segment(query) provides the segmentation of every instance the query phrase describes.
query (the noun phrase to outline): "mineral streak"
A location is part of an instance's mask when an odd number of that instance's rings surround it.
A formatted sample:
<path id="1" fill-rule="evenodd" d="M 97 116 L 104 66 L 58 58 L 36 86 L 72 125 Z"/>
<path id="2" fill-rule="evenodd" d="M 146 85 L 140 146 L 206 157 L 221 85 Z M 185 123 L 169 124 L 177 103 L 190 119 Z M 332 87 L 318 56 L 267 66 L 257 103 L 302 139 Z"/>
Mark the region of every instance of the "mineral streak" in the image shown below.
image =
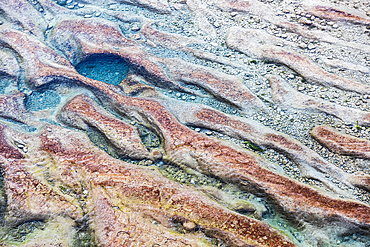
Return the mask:
<path id="1" fill-rule="evenodd" d="M 63 108 L 59 116 L 60 120 L 72 126 L 86 130 L 89 130 L 90 126 L 94 127 L 104 134 L 107 139 L 125 156 L 135 159 L 143 159 L 147 158 L 152 159 L 158 158 L 160 155 L 159 151 L 155 150 L 154 154 L 149 152 L 142 142 L 140 138 L 138 129 L 116 118 L 105 110 L 94 101 L 85 95 L 79 95 L 66 104 Z"/>
<path id="2" fill-rule="evenodd" d="M 368 112 L 357 109 L 342 106 L 325 100 L 300 93 L 287 84 L 281 77 L 275 76 L 270 76 L 269 79 L 272 91 L 272 96 L 275 102 L 289 108 L 289 107 L 297 109 L 320 112 L 324 112 L 330 115 L 340 118 L 344 123 L 358 124 L 362 126 L 370 126 L 370 113 Z"/>
<path id="3" fill-rule="evenodd" d="M 328 19 L 334 21 L 338 21 L 351 22 L 357 24 L 370 25 L 370 18 L 364 13 L 359 12 L 361 11 L 352 10 L 343 7 L 339 7 L 329 4 L 318 1 L 306 1 L 303 5 L 308 13 L 315 16 L 325 19 Z"/>
<path id="4" fill-rule="evenodd" d="M 370 46 L 367 44 L 358 43 L 341 39 L 338 38 L 326 32 L 319 30 L 313 30 L 306 27 L 297 23 L 289 21 L 276 15 L 275 11 L 272 7 L 268 5 L 255 0 L 248 0 L 250 1 L 242 0 L 220 0 L 214 1 L 215 5 L 224 11 L 230 12 L 234 11 L 235 12 L 246 13 L 258 16 L 263 19 L 292 33 L 299 35 L 308 39 L 318 40 L 324 42 L 342 47 L 349 47 L 355 49 L 361 50 L 365 52 L 370 52 Z M 327 12 L 323 8 L 320 14 L 324 15 L 324 12 L 328 17 L 329 8 Z M 349 20 L 350 18 L 345 19 Z M 309 4 L 310 3 L 306 1 Z"/>
<path id="5" fill-rule="evenodd" d="M 361 222 L 365 225 L 369 223 L 367 217 L 367 206 L 356 202 L 350 202 L 331 198 L 307 186 L 286 177 L 262 168 L 270 166 L 267 161 L 249 152 L 236 148 L 231 148 L 229 144 L 209 138 L 192 131 L 179 123 L 158 101 L 146 99 L 132 98 L 116 93 L 111 85 L 89 79 L 69 71 L 63 74 L 84 85 L 98 93 L 103 100 L 120 113 L 135 119 L 140 122 L 150 126 L 163 138 L 166 154 L 164 158 L 172 162 L 185 165 L 204 173 L 213 175 L 237 184 L 250 183 L 249 187 L 264 191 L 267 195 L 275 200 L 288 212 L 293 213 L 299 211 L 305 213 L 318 215 L 323 218 L 340 217 L 351 222 Z M 316 207 L 307 208 L 307 201 L 314 203 Z"/>
<path id="6" fill-rule="evenodd" d="M 359 138 L 349 135 L 343 133 L 338 131 L 331 127 L 327 126 L 317 126 L 312 130 L 311 135 L 318 141 L 323 145 L 332 151 L 338 153 L 342 155 L 347 155 L 359 157 L 369 159 L 370 157 L 370 141 L 362 138 Z"/>
<path id="7" fill-rule="evenodd" d="M 0 95 L 0 116 L 4 118 L 13 120 L 18 121 L 18 122 L 27 124 L 31 122 L 31 116 L 30 112 L 26 109 L 25 105 L 25 101 L 26 95 L 23 93 L 19 92 L 14 94 L 8 95 Z"/>
<path id="8" fill-rule="evenodd" d="M 2 13 L 11 24 L 13 26 L 20 29 L 29 31 L 34 35 L 40 38 L 44 37 L 44 33 L 47 29 L 47 25 L 41 13 L 34 8 L 28 1 L 20 0 L 9 1 L 5 0 L 0 0 L 0 8 Z"/>
<path id="9" fill-rule="evenodd" d="M 361 222 L 366 225 L 370 223 L 368 216 L 370 209 L 367 205 L 355 202 L 332 198 L 320 192 L 289 178 L 273 172 L 265 168 L 270 166 L 266 160 L 252 153 L 203 135 L 191 130 L 179 123 L 169 111 L 158 102 L 154 100 L 128 97 L 116 93 L 111 90 L 102 82 L 85 79 L 84 83 L 96 88 L 104 95 L 104 100 L 120 113 L 133 118 L 157 131 L 159 136 L 163 138 L 165 154 L 164 159 L 187 166 L 202 173 L 214 175 L 226 181 L 241 185 L 248 184 L 248 190 L 256 189 L 265 193 L 290 213 L 298 212 L 316 215 L 322 218 L 334 218 L 339 217 L 343 220 L 350 222 Z M 307 203 L 312 203 L 313 208 L 307 207 Z"/>
<path id="10" fill-rule="evenodd" d="M 312 150 L 297 140 L 304 136 L 308 144 L 317 145 L 308 135 L 314 124 L 298 119 L 304 133 L 289 130 L 292 113 L 275 105 L 310 110 L 300 114 L 314 117 L 311 111 L 318 111 L 325 124 L 343 124 L 339 119 L 326 119 L 328 113 L 357 125 L 353 129 L 361 136 L 368 136 L 368 131 L 358 125 L 369 125 L 368 112 L 317 100 L 317 92 L 312 92 L 315 97 L 298 94 L 277 77 L 271 78 L 271 87 L 261 75 L 287 72 L 288 83 L 295 83 L 305 77 L 308 81 L 353 92 L 343 92 L 340 98 L 350 98 L 358 92 L 356 106 L 366 107 L 369 89 L 366 78 L 369 44 L 365 41 L 369 30 L 346 22 L 367 24 L 368 17 L 342 9 L 343 3 L 323 8 L 314 7 L 312 14 L 340 22 L 341 26 L 312 16 L 302 10 L 302 1 L 281 3 L 239 0 L 206 1 L 190 0 L 131 0 L 87 1 L 83 4 L 64 0 L 52 1 L 0 0 L 0 88 L 1 92 L 0 159 L 1 176 L 0 205 L 0 245 L 37 246 L 43 245 L 76 246 L 92 245 L 111 246 L 214 246 L 218 245 L 237 246 L 333 246 L 337 244 L 360 246 L 369 241 L 370 217 L 369 194 L 370 180 L 363 167 L 354 167 L 363 172 L 352 174 L 345 172 L 348 167 L 368 162 L 354 158 L 344 165 L 345 158 L 333 155 L 324 148 Z M 87 78 L 79 74 L 74 67 L 86 59 L 105 55 L 122 58 L 130 65 L 129 76 L 118 86 Z M 366 143 L 326 128 L 324 139 L 342 152 L 356 153 L 360 157 L 366 153 Z M 57 90 L 60 100 L 53 109 L 29 112 L 24 105 L 32 96 L 51 88 Z M 234 138 L 222 137 L 240 143 L 237 139 L 250 141 L 266 150 L 263 155 L 276 161 L 281 159 L 271 149 L 278 151 L 297 164 L 298 168 L 271 162 L 256 153 L 215 137 L 225 134 Z M 133 124 L 149 129 L 159 137 L 155 150 L 147 150 Z M 133 159 L 152 159 L 147 167 L 127 163 L 103 152 L 114 145 L 129 162 L 136 163 Z M 326 72 L 313 61 L 326 56 L 328 65 L 358 70 L 350 72 L 338 70 L 338 75 Z M 275 113 L 286 126 L 276 131 L 250 119 L 275 118 Z M 77 127 L 90 134 L 92 130 L 101 132 L 102 144 L 90 136 L 103 150 L 94 145 L 84 133 L 72 129 Z M 185 174 L 178 183 L 164 177 L 157 169 Z M 210 188 L 192 178 L 197 176 L 217 182 L 217 188 Z M 24 124 L 35 125 L 34 133 L 25 133 Z M 21 237 L 13 243 L 9 237 L 16 232 Z M 363 3 L 353 6 L 364 12 L 368 11 Z M 328 190 L 317 189 L 314 184 L 327 186 Z M 30 234 L 33 225 L 44 225 Z M 296 172 L 295 180 L 284 173 Z M 252 115 L 240 117 L 236 110 Z M 201 102 L 210 106 L 194 104 L 185 101 Z M 229 31 L 226 47 L 223 36 Z M 190 11 L 196 23 L 187 17 Z M 357 141 L 365 146 L 352 146 Z M 244 56 L 229 47 L 249 55 Z M 230 105 L 219 104 L 222 99 Z M 329 95 L 338 89 L 329 89 Z M 349 142 L 338 144 L 344 138 Z M 347 132 L 354 131 L 344 125 Z"/>
<path id="11" fill-rule="evenodd" d="M 360 178 L 347 173 L 327 161 L 315 152 L 296 140 L 283 133 L 271 129 L 255 121 L 244 118 L 232 116 L 202 105 L 196 104 L 185 104 L 173 101 L 167 101 L 168 108 L 182 123 L 187 125 L 211 129 L 235 138 L 252 142 L 260 147 L 271 148 L 283 154 L 296 163 L 299 167 L 303 176 L 309 177 L 320 181 L 328 187 L 340 194 L 347 194 L 336 189 L 336 186 L 326 178 L 329 174 L 349 186 L 355 186 L 364 187 L 364 184 L 357 182 Z M 270 169 L 279 169 L 275 167 Z"/>
<path id="12" fill-rule="evenodd" d="M 140 72 L 144 67 L 151 75 L 151 79 L 156 81 L 160 80 L 167 85 L 176 85 L 181 88 L 177 82 L 197 85 L 209 91 L 216 96 L 239 107 L 247 112 L 256 109 L 264 108 L 264 104 L 261 100 L 251 93 L 249 89 L 245 86 L 239 78 L 218 72 L 212 69 L 185 62 L 179 59 L 166 59 L 147 54 L 143 51 L 136 52 L 137 46 L 131 41 L 126 40 L 114 25 L 96 20 L 75 20 L 73 21 L 65 21 L 57 26 L 51 38 L 54 43 L 73 61 L 75 56 L 87 56 L 92 48 L 92 41 L 96 42 L 94 46 L 94 52 L 107 52 L 116 54 L 124 58 L 129 60 L 131 64 L 136 64 L 131 58 L 135 59 Z M 68 37 L 77 29 L 82 31 L 78 35 L 74 34 L 74 38 L 73 50 L 67 50 L 62 46 L 66 44 L 72 45 Z M 112 38 L 108 39 L 100 36 L 100 29 L 106 29 L 110 30 L 110 38 L 114 34 L 115 39 Z M 106 46 L 102 47 L 99 42 L 107 43 L 108 40 L 114 47 L 121 47 L 117 51 Z M 82 34 L 89 30 L 89 39 Z M 127 52 L 122 52 L 123 48 Z M 161 63 L 163 67 L 159 66 Z"/>
<path id="13" fill-rule="evenodd" d="M 32 149 L 27 150 L 27 144 L 19 142 L 21 134 L 11 130 L 1 124 L 0 130 L 1 132 L 0 137 L 1 149 L 0 157 L 2 161 L 1 167 L 4 171 L 4 185 L 7 196 L 7 206 L 6 219 L 9 224 L 19 224 L 26 221 L 33 220 L 40 220 L 52 218 L 58 215 L 66 215 L 76 220 L 82 217 L 82 210 L 76 205 L 76 201 L 72 197 L 62 194 L 59 189 L 51 186 L 46 177 L 40 176 L 39 171 L 41 166 L 48 162 L 52 162 L 48 156 L 43 153 L 39 153 L 37 158 L 30 156 L 29 153 Z M 24 142 L 32 142 L 32 137 L 26 141 L 23 139 Z"/>
<path id="14" fill-rule="evenodd" d="M 172 246 L 182 246 L 187 243 L 193 246 L 200 246 L 200 239 L 190 232 L 181 236 L 173 233 L 175 223 L 189 221 L 193 222 L 208 235 L 219 237 L 231 245 L 240 246 L 250 245 L 261 246 L 295 246 L 291 242 L 264 223 L 233 212 L 218 204 L 202 194 L 189 187 L 180 185 L 164 177 L 156 171 L 147 167 L 140 167 L 117 160 L 95 147 L 84 134 L 74 131 L 55 126 L 47 126 L 37 136 L 28 137 L 40 145 L 27 152 L 27 160 L 16 154 L 14 162 L 21 162 L 28 166 L 31 162 L 47 155 L 57 166 L 58 173 L 52 170 L 54 164 L 46 163 L 44 168 L 55 176 L 55 183 L 75 191 L 88 190 L 84 211 L 93 217 L 97 241 L 104 246 L 119 246 L 123 243 L 126 247 L 131 243 L 165 243 L 171 238 L 174 242 Z M 59 206 L 54 201 L 48 200 L 53 206 L 38 209 L 45 213 L 49 210 L 57 209 L 54 214 L 68 212 L 68 208 Z M 15 170 L 7 169 L 8 177 L 22 175 L 14 166 Z M 34 183 L 28 182 L 25 190 L 30 192 L 32 186 L 36 186 L 38 192 L 43 190 Z M 11 201 L 9 205 L 13 207 L 24 200 Z M 153 225 L 152 220 L 158 221 L 162 226 Z M 50 198 L 54 194 L 44 191 L 45 195 Z M 33 175 L 41 177 L 45 176 L 34 171 Z M 26 138 L 22 134 L 12 132 L 16 136 Z M 53 188 L 53 184 L 49 182 L 46 186 Z M 1 141 L 12 148 L 12 144 L 7 144 L 5 140 Z M 59 195 L 58 200 L 64 200 Z"/>
<path id="15" fill-rule="evenodd" d="M 0 50 L 0 77 L 5 78 L 11 78 L 9 79 L 17 78 L 19 75 L 19 67 L 16 58 L 9 52 L 4 51 Z"/>
<path id="16" fill-rule="evenodd" d="M 367 94 L 370 90 L 370 86 L 354 81 L 326 72 L 309 58 L 292 50 L 277 46 L 278 39 L 262 31 L 258 31 L 236 27 L 231 27 L 227 36 L 227 45 L 231 48 L 261 60 L 265 60 L 277 63 L 282 63 L 298 73 L 307 80 L 318 84 L 330 87 L 335 87 L 344 90 L 356 92 L 360 94 Z"/>
<path id="17" fill-rule="evenodd" d="M 208 91 L 216 97 L 221 99 L 241 109 L 246 113 L 250 113 L 257 110 L 263 110 L 265 107 L 264 103 L 245 86 L 242 80 L 237 77 L 228 75 L 206 67 L 184 62 L 179 59 L 163 59 L 155 58 L 160 62 L 164 64 L 166 69 L 173 80 L 185 83 L 185 84 L 196 85 Z"/>
<path id="18" fill-rule="evenodd" d="M 155 12 L 165 14 L 169 14 L 172 12 L 168 3 L 168 1 L 164 0 L 109 0 L 104 2 L 104 4 L 109 5 L 125 3 L 129 4 L 146 8 Z M 96 0 L 95 0 L 85 0 L 84 2 L 91 4 L 96 4 L 100 2 Z"/>

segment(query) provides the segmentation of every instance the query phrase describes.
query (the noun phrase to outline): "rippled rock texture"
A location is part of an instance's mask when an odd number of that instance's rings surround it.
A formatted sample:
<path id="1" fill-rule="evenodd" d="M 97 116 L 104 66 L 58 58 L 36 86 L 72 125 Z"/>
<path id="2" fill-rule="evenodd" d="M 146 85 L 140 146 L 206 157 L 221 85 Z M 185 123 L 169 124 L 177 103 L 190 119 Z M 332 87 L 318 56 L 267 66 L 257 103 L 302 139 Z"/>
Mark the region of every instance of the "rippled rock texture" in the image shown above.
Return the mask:
<path id="1" fill-rule="evenodd" d="M 171 0 L 84 1 L 74 0 L 0 0 L 0 245 L 9 246 L 370 246 L 370 192 L 369 131 L 370 4 L 365 1 L 323 1 Z"/>

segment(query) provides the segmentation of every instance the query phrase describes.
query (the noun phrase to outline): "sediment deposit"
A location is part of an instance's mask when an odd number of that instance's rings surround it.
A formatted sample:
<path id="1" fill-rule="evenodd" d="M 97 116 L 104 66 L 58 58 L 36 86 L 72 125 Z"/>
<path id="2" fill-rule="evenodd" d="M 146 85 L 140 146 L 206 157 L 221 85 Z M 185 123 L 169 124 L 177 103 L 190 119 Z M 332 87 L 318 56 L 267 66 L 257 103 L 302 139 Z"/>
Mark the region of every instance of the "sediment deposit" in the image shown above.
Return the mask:
<path id="1" fill-rule="evenodd" d="M 296 246 L 366 246 L 370 244 L 370 133 L 369 36 L 370 5 L 364 1 L 326 1 L 168 0 L 83 1 L 75 0 L 0 0 L 0 245 L 9 246 Z"/>

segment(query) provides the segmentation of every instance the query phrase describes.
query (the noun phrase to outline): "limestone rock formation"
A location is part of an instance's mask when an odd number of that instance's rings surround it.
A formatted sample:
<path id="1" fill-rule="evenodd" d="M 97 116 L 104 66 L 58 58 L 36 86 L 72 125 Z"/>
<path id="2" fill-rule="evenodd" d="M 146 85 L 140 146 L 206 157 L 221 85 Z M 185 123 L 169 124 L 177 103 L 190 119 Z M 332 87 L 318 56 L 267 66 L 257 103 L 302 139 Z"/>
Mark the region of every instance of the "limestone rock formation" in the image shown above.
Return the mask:
<path id="1" fill-rule="evenodd" d="M 285 42 L 267 34 L 262 31 L 249 30 L 236 27 L 234 27 L 229 30 L 227 37 L 227 43 L 230 48 L 235 49 L 241 52 L 258 59 L 265 60 L 277 63 L 281 63 L 291 68 L 307 80 L 322 85 L 329 87 L 336 87 L 343 90 L 352 91 L 361 94 L 367 94 L 370 88 L 369 85 L 364 84 L 334 75 L 325 71 L 317 65 L 309 58 L 294 51 L 277 46 L 286 43 Z"/>
<path id="2" fill-rule="evenodd" d="M 281 15 L 276 15 L 275 10 L 267 4 L 254 0 L 223 0 L 221 1 L 214 1 L 215 5 L 222 10 L 228 12 L 246 13 L 257 16 L 275 25 L 285 29 L 290 32 L 297 34 L 308 39 L 318 40 L 324 42 L 339 46 L 342 46 L 360 50 L 368 53 L 370 50 L 370 46 L 367 44 L 358 43 L 337 38 L 329 33 L 321 30 L 313 30 L 306 26 L 317 26 L 321 29 L 327 29 L 327 27 L 320 25 L 314 23 L 316 22 L 306 21 L 301 21 L 306 25 L 302 25 L 296 22 L 279 17 Z M 322 7 L 322 11 L 311 12 L 311 14 L 317 13 L 317 15 L 323 17 L 324 17 L 326 13 L 326 17 L 337 17 L 341 16 L 343 20 L 349 21 L 358 19 L 367 21 L 363 14 L 355 10 L 356 14 L 351 16 L 343 11 L 339 14 L 334 11 L 336 7 L 330 6 L 332 7 Z M 310 12 L 316 1 L 304 1 L 303 5 L 306 6 L 306 10 Z M 285 9 L 286 14 L 289 9 Z M 332 5 L 327 3 L 324 5 Z M 321 5 L 315 5 L 318 7 Z"/>
<path id="3" fill-rule="evenodd" d="M 81 129 L 88 130 L 90 126 L 96 128 L 105 135 L 108 140 L 115 146 L 122 155 L 127 156 L 133 159 L 146 159 L 144 158 L 153 159 L 160 158 L 160 154 L 158 150 L 153 150 L 152 154 L 149 152 L 142 142 L 137 128 L 126 123 L 116 118 L 105 110 L 90 98 L 84 95 L 79 95 L 66 104 L 63 108 L 59 116 L 62 121 L 68 124 Z"/>
<path id="4" fill-rule="evenodd" d="M 16 59 L 13 55 L 8 52 L 0 50 L 0 62 L 1 60 L 0 69 L 0 76 L 3 77 L 11 78 L 15 78 L 19 76 L 19 67 Z"/>
<path id="5" fill-rule="evenodd" d="M 318 17 L 335 21 L 339 21 L 352 22 L 358 24 L 370 25 L 370 18 L 366 14 L 359 11 L 353 10 L 343 7 L 337 7 L 333 5 L 318 1 L 304 1 L 304 6 L 308 13 Z"/>
<path id="6" fill-rule="evenodd" d="M 366 126 L 370 125 L 370 88 L 368 82 L 370 45 L 368 41 L 370 6 L 364 1 L 324 1 L 190 0 L 37 0 L 0 0 L 0 246 L 283 246 L 367 246 L 370 241 L 370 184 L 368 150 L 370 133 Z"/>
<path id="7" fill-rule="evenodd" d="M 348 155 L 355 156 L 363 158 L 370 158 L 369 153 L 370 143 L 367 139 L 358 138 L 340 132 L 328 126 L 317 126 L 312 130 L 311 135 L 323 145 L 335 152 L 344 155 Z"/>
<path id="8" fill-rule="evenodd" d="M 2 15 L 8 20 L 10 25 L 25 31 L 29 32 L 37 37 L 42 38 L 47 28 L 47 25 L 43 17 L 42 13 L 31 4 L 27 1 L 20 0 L 18 1 L 9 1 L 3 0 L 5 1 L 1 1 L 1 5 Z M 40 6 L 41 10 L 43 8 Z"/>
<path id="9" fill-rule="evenodd" d="M 10 119 L 23 123 L 27 123 L 31 120 L 31 116 L 30 112 L 26 109 L 25 102 L 25 96 L 27 96 L 23 93 L 19 92 L 11 95 L 0 95 L 0 115 L 1 117 Z"/>
<path id="10" fill-rule="evenodd" d="M 347 123 L 356 124 L 363 126 L 370 126 L 370 112 L 360 110 L 346 107 L 317 98 L 300 93 L 289 86 L 282 78 L 275 76 L 271 76 L 269 79 L 272 91 L 272 96 L 275 102 L 282 105 L 286 107 L 290 107 L 303 110 L 324 112 L 328 114 L 339 118 L 343 121 Z"/>
<path id="11" fill-rule="evenodd" d="M 36 218 L 43 214 L 49 214 L 53 215 L 73 213 L 68 207 L 57 203 L 67 201 L 68 196 L 45 191 L 47 187 L 56 190 L 57 186 L 70 190 L 74 193 L 87 190 L 83 199 L 86 203 L 80 204 L 78 209 L 91 216 L 97 240 L 102 246 L 117 246 L 136 242 L 144 244 L 163 244 L 172 239 L 172 246 L 182 246 L 187 243 L 196 246 L 201 246 L 201 239 L 191 232 L 182 236 L 177 236 L 171 232 L 176 223 L 192 221 L 208 235 L 218 237 L 230 244 L 240 246 L 247 244 L 266 246 L 272 245 L 281 246 L 295 246 L 267 225 L 261 222 L 230 211 L 191 188 L 185 187 L 165 178 L 152 168 L 140 167 L 114 159 L 92 144 L 84 134 L 54 126 L 48 126 L 37 135 L 26 137 L 19 133 L 12 132 L 4 127 L 1 142 L 12 150 L 12 162 L 24 164 L 29 171 L 29 175 L 7 169 L 8 176 L 6 186 L 13 193 L 8 207 L 15 207 L 18 203 L 23 207 L 27 205 L 31 210 L 39 209 L 28 213 L 27 217 Z M 10 133 L 18 138 L 28 138 L 38 145 L 31 148 L 26 152 L 20 151 L 5 139 Z M 38 174 L 36 168 L 32 168 L 32 161 L 39 160 L 44 157 L 50 158 L 42 165 L 47 173 Z M 33 200 L 43 203 L 42 198 L 34 197 L 42 195 L 48 197 L 45 203 L 50 204 L 40 208 Z M 25 187 L 15 186 L 17 179 L 12 177 L 16 175 L 22 176 Z M 35 176 L 47 183 L 43 186 L 38 182 L 30 182 L 31 176 Z M 35 191 L 40 192 L 29 196 L 21 196 L 22 191 L 29 193 Z M 52 175 L 55 181 L 47 181 L 47 174 Z M 9 164 L 9 169 L 17 169 L 17 166 Z M 161 226 L 151 223 L 155 219 Z M 19 197 L 12 196 L 18 192 Z M 51 197 L 57 197 L 55 202 Z M 9 214 L 14 210 L 9 209 Z"/>

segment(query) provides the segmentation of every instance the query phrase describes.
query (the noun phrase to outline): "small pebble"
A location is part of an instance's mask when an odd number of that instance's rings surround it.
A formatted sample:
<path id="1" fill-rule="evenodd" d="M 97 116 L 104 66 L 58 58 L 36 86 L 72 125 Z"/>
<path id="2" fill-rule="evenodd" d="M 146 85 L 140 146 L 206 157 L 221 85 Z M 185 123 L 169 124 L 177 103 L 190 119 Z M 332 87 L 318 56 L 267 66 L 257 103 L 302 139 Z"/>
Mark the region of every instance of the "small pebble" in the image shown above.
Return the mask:
<path id="1" fill-rule="evenodd" d="M 130 38 L 136 40 L 140 40 L 141 38 L 141 37 L 139 33 L 138 33 L 131 35 Z"/>
<path id="2" fill-rule="evenodd" d="M 153 164 L 153 161 L 149 160 L 146 160 L 144 163 L 144 165 L 149 166 Z"/>
<path id="3" fill-rule="evenodd" d="M 306 47 L 310 50 L 314 49 L 317 47 L 313 44 L 310 44 Z"/>
<path id="4" fill-rule="evenodd" d="M 183 223 L 183 227 L 187 230 L 193 230 L 196 226 L 197 225 L 193 222 L 191 221 L 187 221 Z"/>
<path id="5" fill-rule="evenodd" d="M 139 31 L 140 29 L 140 27 L 136 24 L 134 24 L 131 29 L 133 31 Z"/>
<path id="6" fill-rule="evenodd" d="M 213 25 L 217 28 L 218 28 L 222 25 L 218 22 L 215 22 Z"/>
<path id="7" fill-rule="evenodd" d="M 306 25 L 312 25 L 312 21 L 305 18 L 301 18 L 300 21 L 302 23 Z"/>
<path id="8" fill-rule="evenodd" d="M 299 47 L 303 49 L 307 48 L 307 45 L 305 43 L 301 43 L 300 42 Z"/>
<path id="9" fill-rule="evenodd" d="M 116 6 L 114 5 L 110 5 L 109 8 L 111 10 L 116 10 Z"/>

